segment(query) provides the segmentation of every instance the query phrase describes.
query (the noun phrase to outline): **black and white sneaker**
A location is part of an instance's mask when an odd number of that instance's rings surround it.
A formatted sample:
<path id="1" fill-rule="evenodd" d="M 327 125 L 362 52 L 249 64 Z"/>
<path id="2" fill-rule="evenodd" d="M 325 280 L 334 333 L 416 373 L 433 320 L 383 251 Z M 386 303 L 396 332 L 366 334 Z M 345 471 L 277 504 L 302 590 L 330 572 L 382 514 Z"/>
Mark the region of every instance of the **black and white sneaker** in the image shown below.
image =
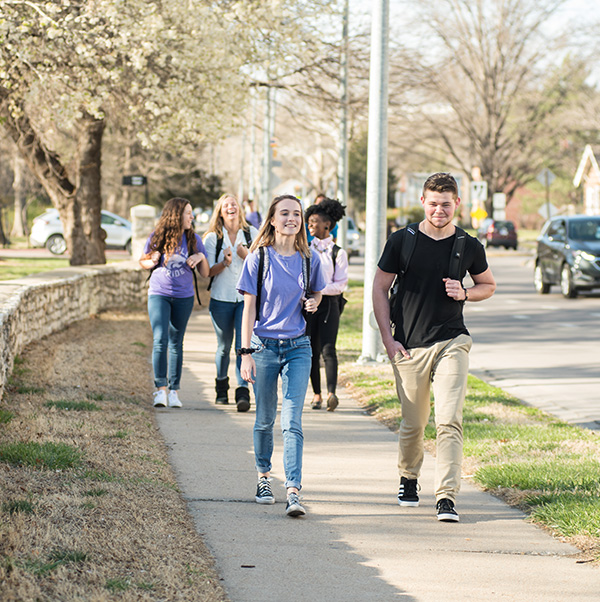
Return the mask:
<path id="1" fill-rule="evenodd" d="M 295 517 L 302 516 L 306 514 L 304 507 L 300 503 L 298 494 L 292 491 L 287 498 L 286 513 L 288 516 Z"/>
<path id="2" fill-rule="evenodd" d="M 450 522 L 459 522 L 459 516 L 456 511 L 454 507 L 454 502 L 449 499 L 445 498 L 438 501 L 436 505 L 437 511 L 437 519 L 441 521 Z"/>
<path id="3" fill-rule="evenodd" d="M 255 501 L 260 504 L 274 504 L 275 502 L 274 497 L 272 491 L 270 482 L 267 477 L 260 477 L 257 487 L 255 498 Z"/>
<path id="4" fill-rule="evenodd" d="M 398 502 L 400 506 L 413 507 L 418 507 L 419 503 L 418 491 L 419 489 L 417 479 L 408 479 L 402 476 L 401 479 L 398 496 Z"/>

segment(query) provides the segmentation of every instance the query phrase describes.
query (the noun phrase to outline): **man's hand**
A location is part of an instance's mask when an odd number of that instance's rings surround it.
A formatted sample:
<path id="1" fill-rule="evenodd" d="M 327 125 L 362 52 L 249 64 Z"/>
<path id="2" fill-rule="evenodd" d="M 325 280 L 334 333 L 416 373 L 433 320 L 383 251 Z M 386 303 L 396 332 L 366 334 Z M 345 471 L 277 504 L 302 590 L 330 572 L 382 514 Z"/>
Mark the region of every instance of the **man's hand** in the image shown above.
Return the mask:
<path id="1" fill-rule="evenodd" d="M 384 342 L 384 344 L 387 353 L 390 360 L 393 360 L 396 355 L 400 353 L 407 359 L 411 359 L 410 353 L 403 347 L 403 345 L 394 339 Z"/>
<path id="2" fill-rule="evenodd" d="M 443 281 L 445 285 L 446 292 L 449 297 L 457 301 L 462 301 L 466 300 L 466 293 L 460 281 L 448 278 L 444 278 Z"/>

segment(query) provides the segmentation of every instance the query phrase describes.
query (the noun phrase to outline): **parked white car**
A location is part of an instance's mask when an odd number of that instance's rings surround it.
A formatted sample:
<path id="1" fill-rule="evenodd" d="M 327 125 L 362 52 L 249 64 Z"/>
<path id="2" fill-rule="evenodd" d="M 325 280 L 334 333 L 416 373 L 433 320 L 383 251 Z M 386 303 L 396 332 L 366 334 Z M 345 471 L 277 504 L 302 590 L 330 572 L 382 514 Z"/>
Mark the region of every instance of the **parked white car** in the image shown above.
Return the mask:
<path id="1" fill-rule="evenodd" d="M 63 226 L 59 218 L 58 210 L 52 208 L 34 219 L 29 240 L 31 247 L 45 247 L 53 254 L 60 255 L 66 252 L 66 242 L 63 235 Z M 126 249 L 130 254 L 131 250 L 132 227 L 129 221 L 109 211 L 101 210 L 101 227 L 106 233 L 106 247 L 113 249 Z"/>
<path id="2" fill-rule="evenodd" d="M 347 217 L 347 241 L 346 250 L 349 257 L 356 255 L 357 257 L 360 253 L 360 234 L 358 229 L 354 221 L 349 217 Z"/>

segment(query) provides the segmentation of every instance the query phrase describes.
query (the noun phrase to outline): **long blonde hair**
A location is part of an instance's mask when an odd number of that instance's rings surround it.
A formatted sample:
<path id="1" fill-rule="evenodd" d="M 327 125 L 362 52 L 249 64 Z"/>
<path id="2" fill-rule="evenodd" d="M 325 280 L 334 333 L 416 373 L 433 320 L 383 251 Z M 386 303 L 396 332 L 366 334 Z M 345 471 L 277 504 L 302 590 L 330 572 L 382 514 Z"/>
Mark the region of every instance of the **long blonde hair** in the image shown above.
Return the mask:
<path id="1" fill-rule="evenodd" d="M 271 222 L 275 214 L 276 208 L 281 201 L 289 199 L 297 202 L 300 206 L 301 212 L 301 225 L 294 242 L 295 250 L 300 252 L 305 257 L 310 257 L 310 249 L 308 244 L 301 201 L 296 197 L 292 195 L 282 195 L 274 198 L 270 206 L 266 217 L 262 225 L 256 238 L 250 247 L 250 251 L 254 251 L 262 246 L 272 246 L 275 242 L 275 229 Z"/>
<path id="2" fill-rule="evenodd" d="M 240 228 L 249 232 L 249 225 L 245 218 L 245 215 L 237 197 L 229 193 L 225 193 L 218 199 L 209 222 L 204 238 L 205 240 L 207 233 L 214 232 L 219 239 L 223 237 L 224 222 L 221 214 L 224 202 L 228 199 L 233 199 L 237 204 L 239 211 L 239 216 Z"/>

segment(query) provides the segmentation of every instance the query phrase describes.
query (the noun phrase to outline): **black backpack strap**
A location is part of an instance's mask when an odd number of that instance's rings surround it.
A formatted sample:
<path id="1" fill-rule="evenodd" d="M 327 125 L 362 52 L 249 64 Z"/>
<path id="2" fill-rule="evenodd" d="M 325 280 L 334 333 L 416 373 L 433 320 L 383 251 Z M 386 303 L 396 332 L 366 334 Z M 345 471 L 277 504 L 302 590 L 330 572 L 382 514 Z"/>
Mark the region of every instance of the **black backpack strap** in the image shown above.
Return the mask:
<path id="1" fill-rule="evenodd" d="M 251 234 L 249 229 L 243 229 L 243 231 L 246 241 L 248 247 L 250 247 L 252 243 L 252 241 Z"/>
<path id="2" fill-rule="evenodd" d="M 340 250 L 340 247 L 336 244 L 334 244 L 332 250 L 333 273 L 333 276 L 335 276 L 336 264 L 338 254 Z"/>
<path id="3" fill-rule="evenodd" d="M 461 280 L 461 270 L 465 244 L 467 235 L 463 229 L 456 227 L 455 230 L 455 238 L 451 254 L 448 273 L 449 277 L 454 280 Z"/>
<path id="4" fill-rule="evenodd" d="M 401 254 L 400 258 L 401 262 L 401 270 L 398 276 L 403 277 L 407 270 L 415 247 L 419 225 L 417 222 L 406 226 L 401 248 Z"/>
<path id="5" fill-rule="evenodd" d="M 311 292 L 310 288 L 311 266 L 311 260 L 310 256 L 306 257 L 302 254 L 302 268 L 303 272 L 304 292 L 304 297 L 308 299 L 308 296 Z"/>
<path id="6" fill-rule="evenodd" d="M 192 268 L 192 274 L 193 274 L 196 298 L 200 307 L 202 304 L 200 298 L 198 285 L 198 281 L 196 273 L 196 268 Z M 188 258 L 194 253 L 195 241 L 195 234 L 192 234 L 192 236 L 188 237 Z"/>
<path id="7" fill-rule="evenodd" d="M 216 248 L 215 257 L 215 265 L 216 263 L 219 255 L 222 249 L 223 245 L 224 238 L 223 236 L 219 237 L 217 236 Z M 214 276 L 213 275 L 210 279 L 207 289 L 207 291 L 211 289 L 214 278 Z"/>
<path id="8" fill-rule="evenodd" d="M 260 317 L 261 297 L 263 278 L 263 273 L 265 262 L 265 248 L 261 246 L 258 250 L 259 250 L 259 261 L 257 279 L 256 302 L 256 314 L 255 321 L 259 321 Z"/>

